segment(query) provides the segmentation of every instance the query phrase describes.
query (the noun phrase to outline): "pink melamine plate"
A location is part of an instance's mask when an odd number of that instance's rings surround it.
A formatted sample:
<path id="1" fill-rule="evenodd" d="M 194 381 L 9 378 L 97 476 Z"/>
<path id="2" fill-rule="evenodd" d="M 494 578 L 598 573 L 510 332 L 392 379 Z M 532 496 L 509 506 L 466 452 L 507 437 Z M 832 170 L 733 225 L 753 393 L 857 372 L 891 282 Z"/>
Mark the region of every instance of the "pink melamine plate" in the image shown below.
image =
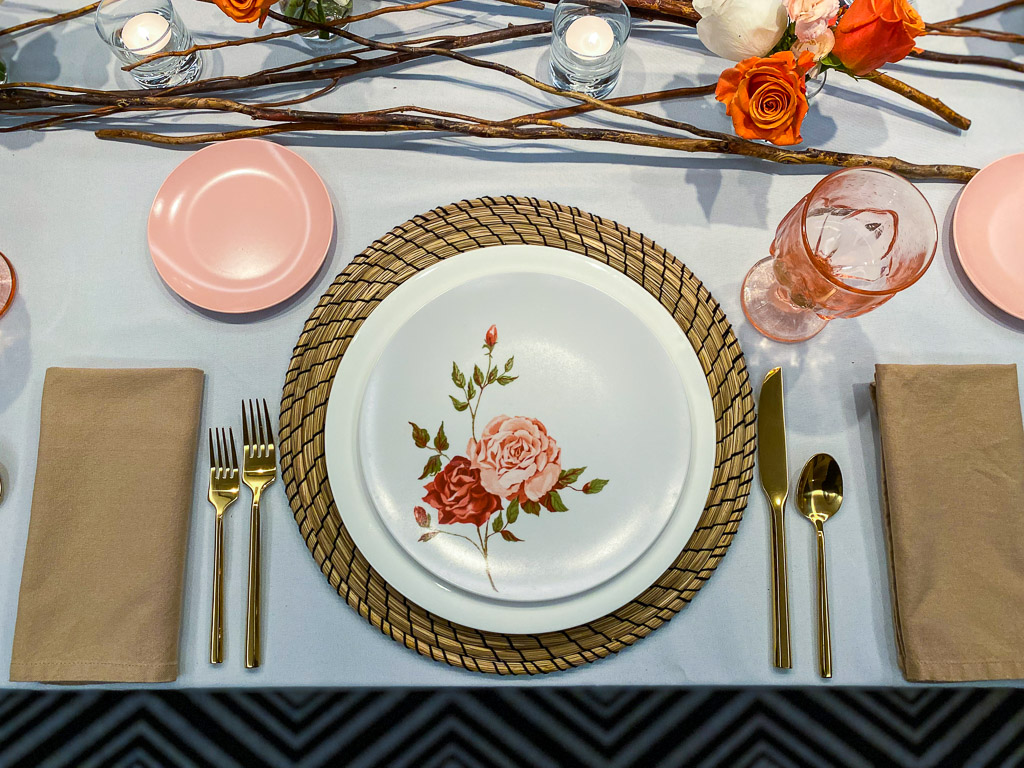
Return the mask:
<path id="1" fill-rule="evenodd" d="M 982 294 L 998 307 L 1011 315 L 1024 319 L 1024 186 L 1024 154 L 1015 154 L 1000 159 L 983 168 L 966 186 L 957 205 L 953 222 L 953 238 L 960 261 L 968 277 Z"/>
<path id="2" fill-rule="evenodd" d="M 308 163 L 292 151 L 274 143 L 255 139 L 242 139 L 211 145 L 191 155 L 170 174 L 159 190 L 150 213 L 148 225 L 149 248 L 159 274 L 172 290 L 193 304 L 218 312 L 241 313 L 266 309 L 296 294 L 315 276 L 326 256 L 334 229 L 333 209 L 325 184 Z"/>

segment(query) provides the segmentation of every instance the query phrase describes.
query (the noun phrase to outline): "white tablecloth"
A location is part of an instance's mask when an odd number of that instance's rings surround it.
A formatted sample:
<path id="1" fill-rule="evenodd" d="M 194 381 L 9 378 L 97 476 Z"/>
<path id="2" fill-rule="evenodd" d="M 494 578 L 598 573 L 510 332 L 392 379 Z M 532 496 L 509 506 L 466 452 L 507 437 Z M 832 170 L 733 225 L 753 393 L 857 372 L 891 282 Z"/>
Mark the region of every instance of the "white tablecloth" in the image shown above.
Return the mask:
<path id="1" fill-rule="evenodd" d="M 692 268 L 722 304 L 740 337 L 755 390 L 769 367 L 785 367 L 790 463 L 793 476 L 811 453 L 830 451 L 843 466 L 847 496 L 842 512 L 828 525 L 835 684 L 880 685 L 901 683 L 895 656 L 880 509 L 876 433 L 868 390 L 875 363 L 1007 363 L 1024 359 L 1024 325 L 988 305 L 963 277 L 950 241 L 951 216 L 961 185 L 944 182 L 921 183 L 941 226 L 941 243 L 932 268 L 919 283 L 884 307 L 857 320 L 835 322 L 815 339 L 792 347 L 769 342 L 749 327 L 740 308 L 739 287 L 749 265 L 766 254 L 776 223 L 827 170 L 596 144 L 530 144 L 422 136 L 321 135 L 284 138 L 323 175 L 337 211 L 337 235 L 325 267 L 302 294 L 279 309 L 240 321 L 199 311 L 172 294 L 158 277 L 146 248 L 146 216 L 159 184 L 190 151 L 100 141 L 82 127 L 58 132 L 0 135 L 0 248 L 15 264 L 20 286 L 14 306 L 0 321 L 0 455 L 9 491 L 0 508 L 0 686 L 6 683 L 32 494 L 42 382 L 48 366 L 196 366 L 207 371 L 203 426 L 235 423 L 243 396 L 278 400 L 293 345 L 318 298 L 353 255 L 398 223 L 438 205 L 483 195 L 518 194 L 574 205 L 644 232 Z M 297 531 L 280 481 L 264 500 L 264 667 L 251 673 L 242 668 L 248 515 L 236 508 L 227 520 L 226 664 L 207 663 L 213 524 L 203 469 L 197 466 L 181 644 L 180 686 L 287 686 L 568 684 L 817 684 L 813 530 L 791 507 L 787 512 L 794 670 L 782 673 L 771 668 L 767 508 L 756 482 L 742 525 L 723 562 L 691 606 L 667 625 L 615 658 L 540 679 L 504 679 L 459 671 L 419 656 L 382 635 L 348 607 L 323 578 Z M 907 102 L 873 85 L 833 74 L 823 94 L 815 98 L 803 129 L 807 145 L 901 157 L 918 162 L 979 165 L 1023 149 L 1024 75 L 910 61 L 888 69 L 975 119 L 963 135 Z M 498 75 L 447 62 L 416 64 L 348 82 L 328 99 L 335 109 L 352 110 L 414 103 L 487 116 L 511 116 L 553 104 L 543 94 Z M 130 84 L 87 18 L 0 42 L 13 79 L 106 86 Z M 724 63 L 704 54 L 691 30 L 635 23 L 617 95 L 714 81 Z M 364 23 L 361 32 L 434 34 L 478 30 L 546 14 L 469 1 L 423 12 L 386 16 Z M 238 73 L 295 60 L 307 52 L 302 43 L 287 41 L 206 54 L 206 74 Z M 233 25 L 213 5 L 177 0 L 179 11 L 200 40 L 257 32 L 254 26 Z M 651 106 L 651 110 L 724 131 L 730 126 L 720 103 L 705 98 Z M 546 78 L 546 40 L 502 45 L 486 54 Z M 53 4 L 12 0 L 0 6 L 0 26 L 51 13 Z M 928 48 L 1011 56 L 1015 51 L 1005 43 L 927 40 Z M 923 10 L 935 21 L 980 7 L 985 3 L 936 0 Z M 1018 30 L 1024 25 L 1024 8 L 983 23 Z M 202 115 L 177 121 L 192 131 L 212 128 L 220 118 Z M 357 12 L 378 6 L 377 0 L 357 0 Z"/>

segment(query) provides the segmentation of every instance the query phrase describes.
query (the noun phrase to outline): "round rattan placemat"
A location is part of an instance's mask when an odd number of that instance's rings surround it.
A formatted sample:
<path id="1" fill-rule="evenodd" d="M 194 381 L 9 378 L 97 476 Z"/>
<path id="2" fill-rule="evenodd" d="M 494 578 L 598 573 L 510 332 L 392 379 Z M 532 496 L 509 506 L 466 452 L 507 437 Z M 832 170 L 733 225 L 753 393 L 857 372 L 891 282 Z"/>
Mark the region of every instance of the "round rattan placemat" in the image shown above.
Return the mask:
<path id="1" fill-rule="evenodd" d="M 321 299 L 296 344 L 283 391 L 280 433 L 282 475 L 298 527 L 322 573 L 352 608 L 391 638 L 433 659 L 472 670 L 504 674 L 533 674 L 565 669 L 600 659 L 648 635 L 686 606 L 714 570 L 730 544 L 745 508 L 753 474 L 755 438 L 754 405 L 742 351 L 724 313 L 706 288 L 686 267 L 649 239 L 618 224 L 566 206 L 531 198 L 501 197 L 464 201 L 431 211 L 397 227 L 354 258 Z M 333 378 L 347 345 L 374 307 L 411 275 L 449 256 L 487 246 L 522 243 L 551 246 L 580 253 L 609 264 L 643 286 L 671 312 L 692 343 L 707 376 L 715 410 L 717 435 L 716 465 L 706 508 L 694 533 L 672 567 L 636 599 L 598 620 L 562 631 L 533 635 L 507 635 L 481 631 L 449 622 L 406 600 L 369 565 L 346 531 L 329 486 L 324 455 L 324 422 Z"/>

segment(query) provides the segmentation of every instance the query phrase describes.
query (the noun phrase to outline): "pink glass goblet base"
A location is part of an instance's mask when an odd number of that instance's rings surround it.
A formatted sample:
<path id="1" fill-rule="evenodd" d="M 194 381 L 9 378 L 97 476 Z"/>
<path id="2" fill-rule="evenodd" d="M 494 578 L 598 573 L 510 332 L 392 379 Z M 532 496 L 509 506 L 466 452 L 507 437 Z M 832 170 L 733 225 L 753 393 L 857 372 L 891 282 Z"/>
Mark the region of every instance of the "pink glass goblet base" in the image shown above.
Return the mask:
<path id="1" fill-rule="evenodd" d="M 774 273 L 775 257 L 766 257 L 754 265 L 746 275 L 742 288 L 742 307 L 747 318 L 760 333 L 776 341 L 790 343 L 804 341 L 816 335 L 828 324 L 829 320 L 821 317 L 813 311 L 796 307 L 780 293 L 782 289 Z"/>

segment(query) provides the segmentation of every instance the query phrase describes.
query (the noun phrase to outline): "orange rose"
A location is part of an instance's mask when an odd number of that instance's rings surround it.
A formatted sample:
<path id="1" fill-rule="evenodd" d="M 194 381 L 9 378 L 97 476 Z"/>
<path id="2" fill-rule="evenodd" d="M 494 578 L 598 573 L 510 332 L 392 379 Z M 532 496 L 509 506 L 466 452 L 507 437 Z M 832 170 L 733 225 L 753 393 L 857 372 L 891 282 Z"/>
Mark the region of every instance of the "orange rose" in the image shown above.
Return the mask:
<path id="1" fill-rule="evenodd" d="M 214 0 L 217 6 L 226 14 L 237 22 L 244 23 L 258 21 L 261 28 L 267 16 L 269 9 L 277 0 Z"/>
<path id="2" fill-rule="evenodd" d="M 887 63 L 899 61 L 908 55 L 915 46 L 915 37 L 925 34 L 925 26 L 920 14 L 905 0 L 855 0 L 842 16 L 835 30 L 835 44 L 832 51 L 847 68 L 856 75 L 864 75 Z"/>
<path id="3" fill-rule="evenodd" d="M 731 116 L 736 134 L 744 138 L 766 140 L 778 145 L 791 145 L 801 142 L 800 127 L 808 109 L 805 80 L 806 72 L 814 66 L 813 56 L 808 52 L 802 52 L 798 60 L 791 51 L 783 51 L 764 58 L 752 57 L 721 73 L 716 90 L 716 99 L 725 104 L 727 113 Z"/>

